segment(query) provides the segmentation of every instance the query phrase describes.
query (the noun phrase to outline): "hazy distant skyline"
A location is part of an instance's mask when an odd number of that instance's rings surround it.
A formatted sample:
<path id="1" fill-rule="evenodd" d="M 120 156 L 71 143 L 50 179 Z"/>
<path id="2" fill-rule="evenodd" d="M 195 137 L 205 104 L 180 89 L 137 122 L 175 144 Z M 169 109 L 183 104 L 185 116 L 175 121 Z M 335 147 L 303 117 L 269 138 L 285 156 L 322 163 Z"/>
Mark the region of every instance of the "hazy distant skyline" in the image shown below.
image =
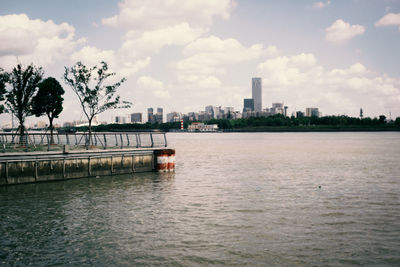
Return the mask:
<path id="1" fill-rule="evenodd" d="M 146 113 L 146 107 L 164 107 L 164 114 L 173 111 L 184 112 L 204 110 L 205 105 L 230 106 L 241 111 L 243 107 L 243 98 L 251 98 L 251 77 L 262 77 L 263 88 L 262 97 L 263 108 L 271 106 L 271 102 L 283 102 L 289 106 L 289 114 L 295 109 L 304 111 L 306 107 L 318 107 L 323 114 L 358 116 L 361 106 L 365 116 L 375 117 L 381 114 L 394 117 L 400 116 L 400 0 L 299 1 L 229 0 L 166 0 L 78 1 L 56 1 L 46 0 L 30 1 L 0 0 L 0 66 L 8 70 L 19 62 L 35 64 L 44 68 L 45 76 L 52 76 L 58 79 L 66 91 L 64 109 L 58 121 L 84 120 L 77 98 L 61 79 L 65 66 L 72 66 L 78 59 L 90 66 L 105 60 L 117 74 L 128 79 L 120 88 L 119 93 L 124 99 L 135 103 L 131 109 L 118 110 L 100 115 L 100 120 L 110 120 L 113 115 L 123 115 L 134 112 Z M 8 115 L 0 115 L 0 125 L 10 119 Z"/>

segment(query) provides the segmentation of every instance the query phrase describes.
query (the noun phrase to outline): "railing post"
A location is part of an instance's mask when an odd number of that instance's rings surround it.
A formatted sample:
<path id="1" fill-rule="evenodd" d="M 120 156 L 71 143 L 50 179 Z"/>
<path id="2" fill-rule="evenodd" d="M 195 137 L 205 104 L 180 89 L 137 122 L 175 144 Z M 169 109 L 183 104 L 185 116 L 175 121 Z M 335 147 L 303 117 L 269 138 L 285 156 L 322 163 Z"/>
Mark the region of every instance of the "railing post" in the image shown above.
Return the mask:
<path id="1" fill-rule="evenodd" d="M 89 139 L 87 135 L 88 134 L 84 134 L 85 140 L 85 146 L 87 151 L 89 148 L 89 143 L 88 145 Z"/>
<path id="2" fill-rule="evenodd" d="M 108 148 L 107 147 L 107 141 L 106 134 L 103 134 L 104 142 L 104 149 Z"/>
<path id="3" fill-rule="evenodd" d="M 136 140 L 136 148 L 140 147 L 139 146 L 138 133 L 135 134 Z"/>
<path id="4" fill-rule="evenodd" d="M 167 142 L 166 133 L 164 133 L 164 134 L 165 147 L 167 147 Z"/>
<path id="5" fill-rule="evenodd" d="M 29 150 L 28 138 L 28 134 L 25 135 L 26 148 L 26 152 L 30 151 Z"/>
<path id="6" fill-rule="evenodd" d="M 117 136 L 118 135 L 114 134 L 116 143 L 116 147 L 118 147 L 118 141 Z"/>
<path id="7" fill-rule="evenodd" d="M 48 134 L 46 134 L 47 144 L 48 148 L 47 151 L 50 151 L 50 145 L 49 138 Z"/>
<path id="8" fill-rule="evenodd" d="M 127 140 L 127 147 L 131 146 L 130 145 L 129 136 L 130 135 L 126 134 Z"/>
<path id="9" fill-rule="evenodd" d="M 70 135 L 66 134 L 66 142 L 68 146 L 70 144 L 69 140 L 69 136 Z"/>
<path id="10" fill-rule="evenodd" d="M 121 150 L 123 147 L 123 141 L 122 134 L 120 134 L 121 146 Z"/>
<path id="11" fill-rule="evenodd" d="M 151 145 L 151 147 L 154 147 L 154 142 L 153 138 L 152 133 L 150 133 Z"/>

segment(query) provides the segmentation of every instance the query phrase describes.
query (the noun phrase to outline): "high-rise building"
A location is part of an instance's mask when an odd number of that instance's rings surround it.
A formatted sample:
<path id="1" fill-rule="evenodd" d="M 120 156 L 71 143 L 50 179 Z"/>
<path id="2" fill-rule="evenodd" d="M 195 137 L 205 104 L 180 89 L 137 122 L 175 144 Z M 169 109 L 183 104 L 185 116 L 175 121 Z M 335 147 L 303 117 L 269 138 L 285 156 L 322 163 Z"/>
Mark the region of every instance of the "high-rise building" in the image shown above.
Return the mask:
<path id="1" fill-rule="evenodd" d="M 248 99 L 244 99 L 244 105 L 243 112 L 254 111 L 254 99 L 250 98 Z"/>
<path id="2" fill-rule="evenodd" d="M 177 122 L 181 121 L 182 117 L 182 114 L 177 112 L 170 112 L 172 113 L 168 113 L 167 116 L 167 122 Z"/>
<path id="3" fill-rule="evenodd" d="M 142 113 L 132 113 L 131 116 L 131 123 L 141 123 L 142 121 Z"/>
<path id="4" fill-rule="evenodd" d="M 149 108 L 147 109 L 148 113 L 148 122 L 152 123 L 153 121 L 154 123 L 154 119 L 153 108 Z"/>
<path id="5" fill-rule="evenodd" d="M 262 110 L 262 79 L 260 78 L 252 78 L 252 97 L 254 101 L 254 111 L 261 112 Z"/>
<path id="6" fill-rule="evenodd" d="M 161 107 L 157 108 L 157 112 L 155 116 L 155 122 L 159 123 L 163 123 L 163 108 L 159 108 Z"/>
<path id="7" fill-rule="evenodd" d="M 320 113 L 319 114 L 319 109 L 317 108 L 306 108 L 306 114 L 304 114 L 308 117 L 311 117 L 316 116 L 314 117 L 319 117 Z"/>

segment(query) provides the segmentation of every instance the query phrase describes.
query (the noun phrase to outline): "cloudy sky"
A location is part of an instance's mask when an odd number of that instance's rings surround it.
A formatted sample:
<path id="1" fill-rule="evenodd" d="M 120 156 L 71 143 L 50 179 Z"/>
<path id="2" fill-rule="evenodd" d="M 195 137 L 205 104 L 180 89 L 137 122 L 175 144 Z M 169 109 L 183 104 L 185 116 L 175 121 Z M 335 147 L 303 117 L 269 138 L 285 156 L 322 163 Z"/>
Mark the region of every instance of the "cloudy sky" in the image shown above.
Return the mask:
<path id="1" fill-rule="evenodd" d="M 400 117 L 400 0 L 327 0 L 323 1 L 289 0 L 125 0 L 118 1 L 100 0 L 73 0 L 65 1 L 43 0 L 0 0 L 0 66 L 8 70 L 19 62 L 35 64 L 44 68 L 46 76 L 52 76 L 62 82 L 64 66 L 72 66 L 77 60 L 91 66 L 105 60 L 119 77 L 126 77 L 127 81 L 120 87 L 119 92 L 124 99 L 135 103 L 131 109 L 108 112 L 102 115 L 100 119 L 110 121 L 112 116 L 145 111 L 147 107 L 163 107 L 165 112 L 176 111 L 184 112 L 204 110 L 205 105 L 231 106 L 238 110 L 243 109 L 243 98 L 251 97 L 251 77 L 263 77 L 263 107 L 270 107 L 272 102 L 284 102 L 291 110 L 303 110 L 307 107 L 319 107 L 323 114 L 358 116 L 361 106 L 365 116 L 373 117 L 382 114 Z M 69 87 L 63 84 L 66 91 L 64 110 L 59 121 L 65 121 L 84 118 L 76 98 Z M 1 115 L 1 122 L 9 121 L 10 115 Z"/>

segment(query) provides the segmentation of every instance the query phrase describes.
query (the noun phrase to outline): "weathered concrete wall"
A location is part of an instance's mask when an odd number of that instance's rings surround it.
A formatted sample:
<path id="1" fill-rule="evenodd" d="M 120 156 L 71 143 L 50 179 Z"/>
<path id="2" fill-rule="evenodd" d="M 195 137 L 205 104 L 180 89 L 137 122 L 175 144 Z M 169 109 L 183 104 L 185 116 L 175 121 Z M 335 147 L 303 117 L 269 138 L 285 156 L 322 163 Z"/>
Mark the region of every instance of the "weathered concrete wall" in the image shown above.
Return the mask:
<path id="1" fill-rule="evenodd" d="M 44 153 L 31 156 L 23 155 L 11 156 L 0 158 L 0 185 L 15 184 L 59 180 L 110 175 L 119 174 L 127 174 L 137 172 L 145 172 L 155 170 L 155 161 L 154 150 L 150 151 L 122 151 L 113 151 L 94 153 L 87 152 L 62 154 L 44 154 Z"/>

